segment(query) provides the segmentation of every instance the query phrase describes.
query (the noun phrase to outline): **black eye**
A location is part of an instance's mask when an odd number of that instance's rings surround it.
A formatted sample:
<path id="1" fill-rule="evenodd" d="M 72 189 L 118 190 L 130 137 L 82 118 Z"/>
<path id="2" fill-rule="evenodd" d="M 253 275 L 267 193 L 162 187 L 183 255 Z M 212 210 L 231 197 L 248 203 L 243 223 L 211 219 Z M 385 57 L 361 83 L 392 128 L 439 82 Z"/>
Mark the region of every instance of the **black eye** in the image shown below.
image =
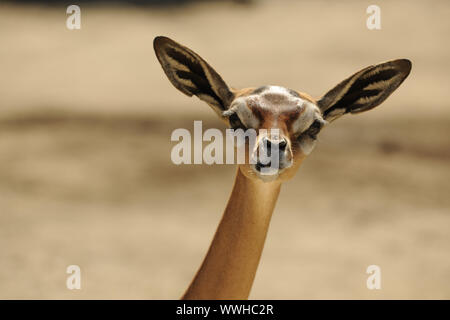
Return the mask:
<path id="1" fill-rule="evenodd" d="M 229 122 L 232 129 L 241 129 L 245 130 L 247 129 L 243 123 L 242 123 L 240 119 L 236 113 L 233 113 L 229 118 Z"/>
<path id="2" fill-rule="evenodd" d="M 316 119 L 313 123 L 303 134 L 305 134 L 308 136 L 312 139 L 316 140 L 317 139 L 317 135 L 320 131 L 323 125 L 323 124 L 321 121 L 317 120 Z"/>

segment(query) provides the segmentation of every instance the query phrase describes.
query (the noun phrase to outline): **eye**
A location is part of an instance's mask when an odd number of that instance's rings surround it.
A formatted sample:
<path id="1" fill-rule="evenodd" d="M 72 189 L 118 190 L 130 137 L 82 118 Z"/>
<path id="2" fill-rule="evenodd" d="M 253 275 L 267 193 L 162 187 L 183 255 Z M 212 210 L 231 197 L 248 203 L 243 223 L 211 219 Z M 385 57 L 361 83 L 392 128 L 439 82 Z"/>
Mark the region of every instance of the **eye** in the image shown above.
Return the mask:
<path id="1" fill-rule="evenodd" d="M 315 140 L 317 139 L 317 135 L 320 131 L 323 126 L 323 122 L 322 122 L 319 120 L 315 120 L 311 126 L 302 134 L 302 136 L 306 135 L 310 137 L 311 139 Z"/>
<path id="2" fill-rule="evenodd" d="M 236 130 L 237 129 L 241 129 L 245 130 L 247 129 L 245 125 L 242 122 L 239 117 L 236 113 L 233 113 L 233 114 L 229 116 L 229 121 L 231 128 Z"/>

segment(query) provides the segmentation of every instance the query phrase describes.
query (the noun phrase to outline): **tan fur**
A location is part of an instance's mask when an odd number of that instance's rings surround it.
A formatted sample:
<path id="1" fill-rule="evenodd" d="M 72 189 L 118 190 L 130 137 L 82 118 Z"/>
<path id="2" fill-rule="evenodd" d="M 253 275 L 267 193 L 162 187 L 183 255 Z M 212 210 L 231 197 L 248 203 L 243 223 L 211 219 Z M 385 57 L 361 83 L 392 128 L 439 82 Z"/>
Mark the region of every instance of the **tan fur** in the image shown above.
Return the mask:
<path id="1" fill-rule="evenodd" d="M 233 189 L 224 213 L 208 252 L 198 272 L 184 295 L 182 299 L 247 299 L 252 286 L 263 248 L 272 213 L 279 194 L 281 183 L 277 182 L 268 183 L 248 178 L 238 169 Z"/>
<path id="2" fill-rule="evenodd" d="M 343 81 L 317 101 L 305 93 L 275 86 L 269 86 L 258 88 L 230 89 L 218 74 L 198 54 L 166 37 L 157 37 L 154 42 L 155 52 L 168 78 L 177 89 L 190 96 L 195 95 L 207 102 L 228 125 L 238 117 L 240 121 L 256 127 L 250 129 L 278 129 L 281 135 L 271 143 L 287 142 L 280 156 L 285 162 L 281 162 L 277 173 L 269 177 L 262 176 L 254 164 L 249 163 L 250 154 L 246 152 L 246 164 L 239 165 L 233 189 L 222 218 L 204 261 L 183 297 L 185 299 L 247 299 L 249 295 L 260 259 L 273 210 L 277 200 L 282 182 L 293 177 L 302 162 L 315 146 L 315 129 L 347 113 L 355 113 L 369 110 L 384 101 L 402 82 L 409 74 L 411 67 L 411 61 L 404 59 L 395 60 L 363 69 Z M 260 133 L 254 146 L 244 145 L 246 150 L 257 151 L 263 138 L 273 139 L 271 133 Z"/>

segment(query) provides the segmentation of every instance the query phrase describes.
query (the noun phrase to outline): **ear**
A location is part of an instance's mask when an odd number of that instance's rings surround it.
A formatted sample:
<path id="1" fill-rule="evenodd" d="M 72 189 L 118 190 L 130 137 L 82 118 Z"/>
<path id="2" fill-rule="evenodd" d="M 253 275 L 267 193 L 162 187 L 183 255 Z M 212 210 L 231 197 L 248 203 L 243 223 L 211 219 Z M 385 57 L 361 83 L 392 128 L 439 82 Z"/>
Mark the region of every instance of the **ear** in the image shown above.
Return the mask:
<path id="1" fill-rule="evenodd" d="M 343 81 L 327 93 L 317 102 L 325 120 L 332 121 L 346 113 L 360 113 L 371 109 L 382 103 L 393 91 L 399 87 L 409 74 L 411 69 L 411 62 L 406 59 L 398 59 L 366 68 L 356 73 Z"/>
<path id="2" fill-rule="evenodd" d="M 188 48 L 181 45 L 166 37 L 159 36 L 154 39 L 154 49 L 157 57 L 164 71 L 171 82 L 178 90 L 189 96 L 195 95 L 202 100 L 209 104 L 219 115 L 228 108 L 233 98 L 233 93 L 215 70 L 210 65 L 197 54 Z"/>

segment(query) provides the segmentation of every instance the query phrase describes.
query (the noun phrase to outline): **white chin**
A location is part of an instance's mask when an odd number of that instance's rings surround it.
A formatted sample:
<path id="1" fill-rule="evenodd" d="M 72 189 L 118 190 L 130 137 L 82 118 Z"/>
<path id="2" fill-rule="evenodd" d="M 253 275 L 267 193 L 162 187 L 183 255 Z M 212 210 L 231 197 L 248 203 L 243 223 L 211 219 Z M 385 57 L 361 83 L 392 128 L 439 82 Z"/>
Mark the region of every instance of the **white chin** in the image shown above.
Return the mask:
<path id="1" fill-rule="evenodd" d="M 264 169 L 260 171 L 255 170 L 255 172 L 259 179 L 263 181 L 264 182 L 269 182 L 273 181 L 277 179 L 280 173 L 280 170 L 275 168 L 271 168 L 270 167 L 266 168 L 262 168 Z"/>

